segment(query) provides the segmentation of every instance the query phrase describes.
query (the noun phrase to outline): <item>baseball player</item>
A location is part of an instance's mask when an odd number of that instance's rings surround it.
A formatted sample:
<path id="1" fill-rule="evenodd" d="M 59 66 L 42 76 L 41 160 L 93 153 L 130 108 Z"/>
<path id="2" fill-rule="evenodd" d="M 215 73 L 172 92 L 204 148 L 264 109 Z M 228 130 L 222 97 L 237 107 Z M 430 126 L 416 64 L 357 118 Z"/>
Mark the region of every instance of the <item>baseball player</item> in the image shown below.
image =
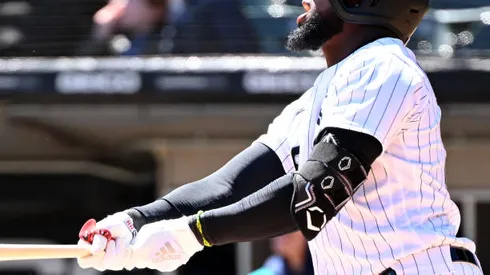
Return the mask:
<path id="1" fill-rule="evenodd" d="M 483 274 L 475 252 L 475 244 L 469 239 L 456 237 L 460 222 L 460 212 L 448 193 L 445 181 L 445 166 L 446 154 L 440 132 L 441 111 L 427 76 L 417 64 L 414 54 L 405 46 L 428 9 L 429 0 L 302 0 L 306 12 L 297 18 L 298 28 L 288 37 L 287 48 L 294 51 L 322 49 L 328 65 L 309 90 L 285 108 L 274 120 L 265 133 L 216 172 L 203 179 L 183 186 L 150 204 L 136 207 L 113 214 L 98 222 L 92 243 L 82 238 L 79 243 L 90 247 L 92 256 L 77 259 L 81 267 L 102 270 L 116 270 L 142 268 L 170 271 L 177 269 L 205 247 L 268 238 L 299 230 L 308 240 L 315 272 L 319 275 L 330 274 Z M 108 241 L 99 230 L 108 230 L 113 236 Z"/>

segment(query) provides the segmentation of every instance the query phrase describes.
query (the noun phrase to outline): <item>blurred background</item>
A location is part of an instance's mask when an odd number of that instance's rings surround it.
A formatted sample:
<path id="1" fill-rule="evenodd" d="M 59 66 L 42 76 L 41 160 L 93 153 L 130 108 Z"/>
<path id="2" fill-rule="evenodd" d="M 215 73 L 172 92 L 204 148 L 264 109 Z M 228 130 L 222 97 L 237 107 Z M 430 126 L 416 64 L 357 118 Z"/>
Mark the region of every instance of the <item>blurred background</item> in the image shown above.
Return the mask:
<path id="1" fill-rule="evenodd" d="M 79 228 L 89 218 L 102 219 L 106 214 L 151 201 L 177 187 L 207 175 L 219 167 L 266 130 L 268 124 L 282 109 L 312 85 L 316 77 L 324 68 L 324 61 L 314 51 L 299 55 L 286 52 L 283 46 L 288 32 L 294 28 L 296 17 L 303 11 L 299 0 L 0 0 L 0 15 L 0 243 L 12 242 L 72 244 L 76 242 Z M 432 0 L 432 8 L 409 44 L 430 77 L 443 111 L 443 137 L 448 152 L 447 177 L 452 195 L 462 211 L 461 235 L 477 241 L 479 257 L 486 273 L 490 271 L 490 221 L 486 216 L 490 210 L 490 106 L 490 0 Z M 254 275 L 277 275 L 287 261 L 291 270 L 305 270 L 300 275 L 310 275 L 307 249 L 301 236 L 290 234 L 279 239 L 209 248 L 194 257 L 176 275 L 245 275 L 255 270 Z M 101 274 L 95 271 L 79 269 L 75 261 L 52 261 L 0 263 L 0 274 L 61 275 Z M 157 274 L 147 270 L 117 274 Z"/>

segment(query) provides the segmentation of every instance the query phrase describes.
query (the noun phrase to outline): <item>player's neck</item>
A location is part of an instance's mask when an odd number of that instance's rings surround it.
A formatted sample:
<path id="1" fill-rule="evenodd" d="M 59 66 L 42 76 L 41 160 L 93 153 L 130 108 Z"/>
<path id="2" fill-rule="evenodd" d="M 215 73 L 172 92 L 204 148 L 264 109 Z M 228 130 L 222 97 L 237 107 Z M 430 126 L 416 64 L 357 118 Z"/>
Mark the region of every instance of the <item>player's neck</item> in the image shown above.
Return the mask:
<path id="1" fill-rule="evenodd" d="M 334 66 L 346 58 L 358 49 L 378 39 L 385 37 L 394 37 L 390 32 L 381 30 L 375 27 L 351 28 L 350 25 L 344 25 L 345 30 L 340 34 L 331 39 L 322 46 L 322 50 L 329 67 Z"/>

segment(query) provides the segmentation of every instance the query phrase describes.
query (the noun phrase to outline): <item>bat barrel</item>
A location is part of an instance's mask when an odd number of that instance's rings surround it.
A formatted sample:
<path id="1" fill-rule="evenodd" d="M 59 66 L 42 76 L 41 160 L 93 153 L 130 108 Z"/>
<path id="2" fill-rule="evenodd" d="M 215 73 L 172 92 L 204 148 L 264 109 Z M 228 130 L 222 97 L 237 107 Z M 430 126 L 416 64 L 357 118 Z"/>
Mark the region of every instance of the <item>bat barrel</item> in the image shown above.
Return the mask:
<path id="1" fill-rule="evenodd" d="M 0 261 L 30 260 L 43 259 L 58 259 L 75 258 L 82 257 L 90 255 L 90 252 L 85 248 L 81 247 L 77 245 L 61 245 L 19 244 L 0 244 Z"/>

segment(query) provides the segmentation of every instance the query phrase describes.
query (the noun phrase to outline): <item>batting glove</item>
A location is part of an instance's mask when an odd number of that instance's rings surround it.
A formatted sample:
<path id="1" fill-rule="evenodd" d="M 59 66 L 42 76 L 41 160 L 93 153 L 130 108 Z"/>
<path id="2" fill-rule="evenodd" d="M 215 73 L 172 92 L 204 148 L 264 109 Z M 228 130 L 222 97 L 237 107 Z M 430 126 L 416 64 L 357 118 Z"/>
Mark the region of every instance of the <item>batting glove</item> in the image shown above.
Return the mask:
<path id="1" fill-rule="evenodd" d="M 170 220 L 165 220 L 144 225 L 139 231 L 132 244 L 132 259 L 128 262 L 135 265 L 133 266 L 127 265 L 126 268 L 131 269 L 132 267 L 141 268 L 148 268 L 164 272 L 174 271 L 181 266 L 187 263 L 192 256 L 204 248 L 198 241 L 188 224 L 188 217 L 182 217 L 182 218 Z"/>
<path id="2" fill-rule="evenodd" d="M 93 230 L 95 234 L 91 243 L 90 243 L 83 239 L 79 240 L 78 245 L 87 247 L 92 254 L 93 255 L 77 259 L 79 266 L 84 269 L 93 268 L 100 271 L 109 270 L 113 270 L 118 271 L 124 269 L 128 265 L 132 266 L 129 262 L 131 255 L 131 251 L 130 244 L 136 235 L 136 229 L 134 228 L 133 221 L 129 215 L 124 212 L 119 212 L 105 218 L 98 222 Z M 111 238 L 109 239 L 105 236 L 100 234 L 101 230 L 109 231 Z"/>

